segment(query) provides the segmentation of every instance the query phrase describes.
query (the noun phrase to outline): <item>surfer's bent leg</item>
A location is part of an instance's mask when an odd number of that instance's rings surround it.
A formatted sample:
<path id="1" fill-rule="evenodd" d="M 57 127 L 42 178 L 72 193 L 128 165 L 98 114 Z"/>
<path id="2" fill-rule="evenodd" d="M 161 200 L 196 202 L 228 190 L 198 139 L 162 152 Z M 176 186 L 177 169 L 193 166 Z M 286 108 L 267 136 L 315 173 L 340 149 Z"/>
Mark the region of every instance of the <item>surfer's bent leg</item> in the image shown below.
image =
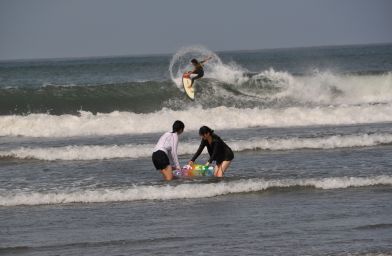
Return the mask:
<path id="1" fill-rule="evenodd" d="M 201 71 L 201 72 L 195 74 L 191 74 L 191 76 L 192 86 L 194 82 L 194 80 L 202 78 L 204 76 L 204 72 Z M 192 78 L 192 75 L 196 75 L 197 76 L 193 76 Z"/>

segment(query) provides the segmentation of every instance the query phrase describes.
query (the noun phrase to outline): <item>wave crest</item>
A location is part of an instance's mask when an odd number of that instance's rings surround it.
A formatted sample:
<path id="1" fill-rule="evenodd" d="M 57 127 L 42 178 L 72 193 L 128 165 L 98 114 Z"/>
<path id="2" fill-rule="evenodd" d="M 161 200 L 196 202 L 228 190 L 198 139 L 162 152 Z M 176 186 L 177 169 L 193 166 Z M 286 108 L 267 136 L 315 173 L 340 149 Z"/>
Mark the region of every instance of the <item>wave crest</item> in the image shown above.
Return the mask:
<path id="1" fill-rule="evenodd" d="M 33 148 L 25 147 L 0 151 L 0 158 L 7 159 L 11 158 L 22 159 L 34 159 L 51 161 L 58 160 L 98 160 L 118 158 L 135 158 L 150 157 L 154 144 L 128 144 L 126 145 L 112 145 L 100 146 L 96 145 L 82 146 L 48 147 Z M 354 147 L 360 147 L 373 146 L 392 143 L 392 134 L 359 134 L 355 135 L 340 135 L 318 138 L 301 138 L 297 137 L 291 138 L 251 138 L 251 140 L 226 141 L 233 150 L 238 152 L 248 150 L 282 150 L 305 149 L 328 149 Z M 179 143 L 179 155 L 193 154 L 198 147 L 198 143 Z"/>
<path id="2" fill-rule="evenodd" d="M 11 115 L 7 116 L 0 116 L 0 136 L 58 137 L 133 134 L 163 132 L 169 129 L 175 120 L 182 120 L 185 124 L 187 130 L 198 130 L 201 125 L 206 125 L 218 130 L 257 127 L 280 127 L 326 125 L 340 125 L 369 123 L 392 122 L 392 105 L 386 104 L 376 104 L 378 105 L 327 107 L 306 108 L 300 107 L 292 107 L 284 109 L 265 109 L 253 108 L 243 109 L 231 107 L 220 107 L 208 109 L 203 109 L 199 107 L 187 110 L 177 111 L 166 109 L 153 113 L 143 114 L 116 111 L 108 114 L 94 114 L 90 112 L 81 111 L 79 116 L 67 115 L 32 114 L 24 116 Z M 159 119 L 159 125 L 156 124 Z"/>
<path id="3" fill-rule="evenodd" d="M 392 185 L 392 177 L 384 175 L 373 177 L 340 177 L 300 179 L 279 179 L 275 180 L 255 179 L 248 179 L 217 183 L 199 184 L 163 185 L 135 185 L 130 188 L 114 189 L 105 189 L 70 191 L 61 191 L 45 193 L 41 192 L 28 192 L 12 191 L 0 194 L 0 206 L 34 205 L 76 203 L 94 203 L 145 200 L 168 200 L 175 199 L 204 198 L 239 193 L 258 192 L 273 188 L 308 187 L 313 187 L 319 189 L 339 189 L 353 187 L 358 187 L 380 185 Z"/>

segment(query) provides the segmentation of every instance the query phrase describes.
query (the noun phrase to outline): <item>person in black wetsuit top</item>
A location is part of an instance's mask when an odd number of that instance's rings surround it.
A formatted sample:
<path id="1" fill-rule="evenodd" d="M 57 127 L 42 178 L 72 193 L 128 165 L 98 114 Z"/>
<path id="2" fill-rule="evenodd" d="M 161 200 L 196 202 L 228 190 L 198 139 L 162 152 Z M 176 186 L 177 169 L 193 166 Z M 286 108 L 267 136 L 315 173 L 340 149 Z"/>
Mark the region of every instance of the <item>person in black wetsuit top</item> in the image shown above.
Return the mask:
<path id="1" fill-rule="evenodd" d="M 191 87 L 193 86 L 194 80 L 202 78 L 204 75 L 204 73 L 203 64 L 207 61 L 213 57 L 211 56 L 199 62 L 197 59 L 192 59 L 191 62 L 194 67 L 193 71 L 189 71 L 190 76 L 192 83 L 191 82 Z"/>
<path id="2" fill-rule="evenodd" d="M 202 139 L 199 148 L 195 154 L 189 162 L 189 164 L 193 164 L 193 163 L 201 153 L 206 146 L 210 157 L 206 165 L 209 165 L 212 161 L 216 161 L 216 164 L 214 172 L 214 176 L 218 177 L 222 177 L 230 165 L 234 157 L 233 151 L 231 149 L 219 136 L 215 134 L 213 130 L 206 126 L 202 126 L 199 131 L 199 135 L 200 135 Z"/>

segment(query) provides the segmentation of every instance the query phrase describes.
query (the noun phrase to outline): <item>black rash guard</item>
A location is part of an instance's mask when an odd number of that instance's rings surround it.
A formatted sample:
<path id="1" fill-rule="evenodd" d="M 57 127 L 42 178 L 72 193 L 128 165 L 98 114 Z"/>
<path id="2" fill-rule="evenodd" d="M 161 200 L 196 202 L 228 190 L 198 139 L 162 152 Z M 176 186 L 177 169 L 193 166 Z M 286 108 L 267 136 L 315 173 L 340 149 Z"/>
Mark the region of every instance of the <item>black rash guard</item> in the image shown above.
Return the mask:
<path id="1" fill-rule="evenodd" d="M 193 74 L 197 74 L 197 76 L 191 78 L 193 84 L 194 80 L 195 80 L 200 78 L 204 76 L 204 70 L 202 65 L 200 64 L 198 64 L 195 68 L 195 70 L 191 73 Z"/>
<path id="2" fill-rule="evenodd" d="M 207 147 L 208 152 L 210 156 L 208 162 L 216 161 L 216 164 L 220 164 L 224 161 L 231 161 L 234 157 L 234 155 L 231 149 L 220 137 L 215 134 L 212 134 L 212 141 L 210 145 L 207 140 L 202 139 L 199 147 L 197 151 L 191 160 L 192 161 L 194 162 L 201 153 L 203 151 L 204 147 Z"/>

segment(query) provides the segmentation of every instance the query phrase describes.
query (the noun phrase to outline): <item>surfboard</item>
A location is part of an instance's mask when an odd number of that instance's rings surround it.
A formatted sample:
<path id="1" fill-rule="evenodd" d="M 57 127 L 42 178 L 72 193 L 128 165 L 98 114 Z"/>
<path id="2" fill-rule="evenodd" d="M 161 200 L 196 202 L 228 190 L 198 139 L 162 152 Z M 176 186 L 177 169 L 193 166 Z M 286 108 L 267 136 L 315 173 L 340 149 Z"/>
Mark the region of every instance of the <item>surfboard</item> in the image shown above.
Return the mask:
<path id="1" fill-rule="evenodd" d="M 192 81 L 189 73 L 184 73 L 182 77 L 182 81 L 185 92 L 188 97 L 192 100 L 194 100 L 195 99 L 194 90 L 193 88 L 195 84 L 195 81 L 192 86 L 191 88 Z"/>
<path id="2" fill-rule="evenodd" d="M 173 171 L 173 175 L 178 178 L 185 177 L 205 176 L 206 176 L 210 177 L 214 175 L 214 167 L 205 165 L 194 164 L 192 165 L 186 165 L 180 170 L 175 170 Z"/>

